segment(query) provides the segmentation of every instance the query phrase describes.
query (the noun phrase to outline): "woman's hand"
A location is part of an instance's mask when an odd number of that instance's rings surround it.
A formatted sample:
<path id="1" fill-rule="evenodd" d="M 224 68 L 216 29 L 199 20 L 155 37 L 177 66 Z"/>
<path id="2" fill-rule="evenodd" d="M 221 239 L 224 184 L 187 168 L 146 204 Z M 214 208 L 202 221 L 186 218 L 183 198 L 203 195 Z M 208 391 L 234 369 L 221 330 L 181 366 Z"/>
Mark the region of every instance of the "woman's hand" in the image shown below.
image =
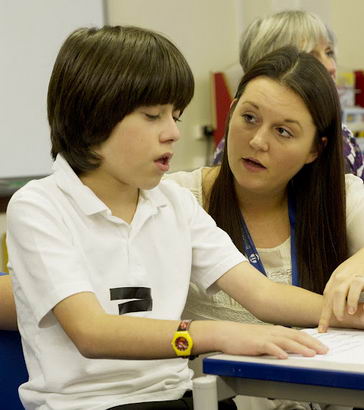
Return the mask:
<path id="1" fill-rule="evenodd" d="M 319 323 L 319 332 L 326 332 L 333 314 L 339 322 L 350 321 L 350 315 L 354 319 L 360 319 L 364 320 L 364 313 L 363 304 L 359 303 L 361 293 L 364 289 L 364 248 L 363 248 L 338 266 L 332 274 L 330 279 L 327 283 L 324 292 L 324 300 L 323 307 Z M 346 324 L 349 328 L 350 323 Z"/>

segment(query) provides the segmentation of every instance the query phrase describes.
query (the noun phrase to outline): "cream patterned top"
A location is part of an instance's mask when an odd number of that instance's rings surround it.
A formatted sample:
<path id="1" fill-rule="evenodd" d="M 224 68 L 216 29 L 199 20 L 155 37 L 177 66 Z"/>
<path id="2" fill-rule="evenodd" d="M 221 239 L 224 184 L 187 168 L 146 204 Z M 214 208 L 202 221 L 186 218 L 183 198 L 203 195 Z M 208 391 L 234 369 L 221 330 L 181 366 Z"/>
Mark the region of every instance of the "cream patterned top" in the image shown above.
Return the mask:
<path id="1" fill-rule="evenodd" d="M 185 310 L 184 317 L 192 319 L 212 319 L 227 320 L 254 323 L 262 323 L 248 311 L 222 291 L 218 292 L 212 296 L 207 294 L 191 282 Z M 364 185 L 360 178 L 347 174 L 346 179 L 347 213 L 347 227 L 349 250 L 351 255 L 364 246 Z M 276 282 L 291 284 L 291 270 L 290 237 L 284 242 L 275 248 L 257 248 L 268 277 Z M 166 175 L 166 178 L 175 180 L 178 184 L 190 190 L 194 195 L 201 205 L 202 203 L 202 168 L 191 172 L 178 172 Z"/>

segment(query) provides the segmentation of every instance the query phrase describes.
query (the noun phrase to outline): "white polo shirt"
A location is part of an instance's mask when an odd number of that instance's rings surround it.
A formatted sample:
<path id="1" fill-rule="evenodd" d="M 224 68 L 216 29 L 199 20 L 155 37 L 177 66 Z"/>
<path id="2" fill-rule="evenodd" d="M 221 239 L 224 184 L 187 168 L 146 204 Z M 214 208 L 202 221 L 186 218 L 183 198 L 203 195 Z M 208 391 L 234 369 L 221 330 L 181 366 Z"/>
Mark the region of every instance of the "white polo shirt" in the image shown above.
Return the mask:
<path id="1" fill-rule="evenodd" d="M 122 314 L 161 319 L 179 319 L 185 304 L 190 279 L 206 290 L 224 273 L 245 259 L 235 248 L 227 234 L 218 228 L 210 216 L 206 214 L 188 190 L 180 187 L 174 181 L 164 181 L 157 187 L 148 191 L 141 191 L 136 212 L 131 225 L 113 216 L 107 206 L 87 187 L 83 184 L 63 158 L 59 155 L 54 164 L 54 174 L 41 180 L 32 181 L 15 193 L 10 202 L 7 210 L 9 265 L 12 275 L 19 323 L 30 380 L 21 386 L 20 394 L 25 407 L 31 409 L 104 409 L 118 405 L 136 402 L 178 399 L 191 387 L 191 375 L 185 359 L 146 360 L 119 360 L 87 359 L 82 356 L 63 330 L 52 313 L 53 307 L 63 299 L 75 293 L 87 291 L 94 292 L 107 313 L 116 315 Z"/>

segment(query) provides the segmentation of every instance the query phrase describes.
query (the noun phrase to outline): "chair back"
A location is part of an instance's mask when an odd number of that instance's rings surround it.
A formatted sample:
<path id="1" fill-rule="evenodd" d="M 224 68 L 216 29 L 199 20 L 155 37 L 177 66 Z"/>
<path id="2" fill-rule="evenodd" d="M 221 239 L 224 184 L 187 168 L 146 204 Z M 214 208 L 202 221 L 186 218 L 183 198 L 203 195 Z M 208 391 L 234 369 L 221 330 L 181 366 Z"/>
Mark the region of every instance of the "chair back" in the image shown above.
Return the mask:
<path id="1" fill-rule="evenodd" d="M 23 353 L 20 334 L 18 331 L 0 330 L 0 397 L 1 403 L 6 403 L 7 408 L 13 410 L 24 410 L 19 397 L 18 390 L 20 385 L 28 380 L 28 374 Z M 5 274 L 0 272 L 0 276 Z"/>
<path id="2" fill-rule="evenodd" d="M 24 409 L 19 398 L 18 389 L 20 385 L 28 380 L 28 374 L 23 354 L 20 335 L 18 331 L 10 331 L 0 330 L 0 391 L 1 403 L 6 403 L 8 409 L 15 410 L 24 410 Z"/>
<path id="3" fill-rule="evenodd" d="M 6 233 L 4 232 L 1 236 L 1 266 L 2 273 L 1 271 L 0 275 L 4 273 L 9 273 L 7 266 L 8 260 L 8 254 L 6 242 Z"/>

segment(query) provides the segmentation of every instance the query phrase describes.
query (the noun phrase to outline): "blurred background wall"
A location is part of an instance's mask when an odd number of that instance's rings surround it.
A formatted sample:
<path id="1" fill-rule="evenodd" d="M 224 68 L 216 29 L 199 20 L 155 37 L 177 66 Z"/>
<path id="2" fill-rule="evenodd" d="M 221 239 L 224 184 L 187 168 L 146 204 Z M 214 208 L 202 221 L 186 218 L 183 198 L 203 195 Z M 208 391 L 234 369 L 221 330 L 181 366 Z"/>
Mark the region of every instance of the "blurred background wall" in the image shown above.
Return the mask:
<path id="1" fill-rule="evenodd" d="M 186 0 L 182 2 L 175 0 L 107 0 L 107 19 L 110 24 L 128 24 L 139 25 L 159 31 L 169 36 L 182 51 L 189 62 L 195 75 L 196 85 L 195 97 L 183 115 L 181 125 L 182 139 L 178 142 L 172 165 L 172 170 L 192 169 L 205 164 L 207 155 L 212 150 L 208 146 L 207 139 L 202 136 L 201 126 L 213 124 L 211 101 L 210 72 L 223 70 L 238 61 L 239 38 L 243 30 L 254 18 L 286 9 L 302 9 L 317 13 L 332 29 L 338 38 L 338 70 L 364 69 L 364 49 L 360 48 L 364 37 L 364 1 L 359 0 L 270 0 Z"/>

